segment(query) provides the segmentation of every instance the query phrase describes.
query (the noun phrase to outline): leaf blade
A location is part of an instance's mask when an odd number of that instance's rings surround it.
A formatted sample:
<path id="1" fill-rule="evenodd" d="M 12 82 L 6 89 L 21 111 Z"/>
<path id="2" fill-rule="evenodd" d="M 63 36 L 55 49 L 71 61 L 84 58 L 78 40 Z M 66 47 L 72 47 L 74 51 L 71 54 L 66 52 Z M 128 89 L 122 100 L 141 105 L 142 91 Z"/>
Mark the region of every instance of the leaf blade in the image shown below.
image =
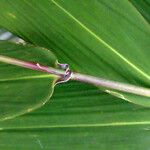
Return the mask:
<path id="1" fill-rule="evenodd" d="M 149 108 L 145 108 L 123 101 L 108 94 L 99 91 L 99 89 L 92 86 L 81 83 L 75 82 L 69 82 L 67 83 L 58 85 L 55 90 L 56 90 L 52 99 L 51 103 L 49 103 L 44 107 L 33 112 L 29 114 L 10 120 L 0 123 L 1 132 L 0 137 L 1 135 L 0 146 L 2 148 L 8 149 L 14 147 L 14 145 L 20 149 L 26 146 L 29 149 L 41 149 L 41 147 L 37 140 L 38 138 L 43 145 L 43 149 L 49 149 L 49 147 L 56 149 L 86 149 L 93 149 L 93 150 L 101 148 L 106 149 L 110 148 L 114 150 L 118 148 L 124 150 L 131 147 L 139 149 L 149 149 L 149 130 L 150 124 Z M 7 140 L 10 134 L 12 138 L 11 143 Z M 19 142 L 17 142 L 19 137 L 20 138 Z"/>
<path id="2" fill-rule="evenodd" d="M 145 86 L 149 88 L 150 82 L 149 58 L 150 36 L 150 28 L 138 11 L 127 1 L 108 1 L 110 2 L 102 1 L 96 1 L 92 2 L 89 0 L 85 2 L 83 1 L 75 1 L 71 0 L 67 2 L 56 0 L 44 0 L 42 4 L 38 1 L 33 0 L 29 3 L 28 1 L 22 1 L 16 0 L 17 3 L 1 1 L 1 8 L 0 25 L 10 30 L 31 43 L 52 49 L 59 59 L 60 62 L 64 62 L 70 64 L 73 70 L 79 72 L 99 77 L 132 84 L 139 86 Z M 142 98 L 140 96 L 137 100 L 131 96 L 126 94 L 117 92 L 116 96 L 121 94 L 125 99 L 138 104 L 142 104 Z M 149 106 L 149 97 L 147 99 L 143 104 L 145 106 Z M 80 16 L 78 12 L 82 13 Z M 9 22 L 12 22 L 11 26 Z M 108 93 L 113 93 L 113 91 Z"/>
<path id="3" fill-rule="evenodd" d="M 53 89 L 56 81 L 58 77 L 53 75 L 49 75 L 48 73 L 39 72 L 34 70 L 27 69 L 4 63 L 0 63 L 0 98 L 0 104 L 1 102 L 0 109 L 0 121 L 6 120 L 31 111 L 40 107 L 46 103 L 50 98 L 53 92 Z M 49 51 L 39 48 L 27 45 L 26 46 L 13 44 L 14 43 L 4 42 L 0 42 L 0 54 L 7 56 L 11 56 L 12 57 L 35 62 L 40 62 L 48 65 L 55 66 L 57 61 L 54 55 Z"/>

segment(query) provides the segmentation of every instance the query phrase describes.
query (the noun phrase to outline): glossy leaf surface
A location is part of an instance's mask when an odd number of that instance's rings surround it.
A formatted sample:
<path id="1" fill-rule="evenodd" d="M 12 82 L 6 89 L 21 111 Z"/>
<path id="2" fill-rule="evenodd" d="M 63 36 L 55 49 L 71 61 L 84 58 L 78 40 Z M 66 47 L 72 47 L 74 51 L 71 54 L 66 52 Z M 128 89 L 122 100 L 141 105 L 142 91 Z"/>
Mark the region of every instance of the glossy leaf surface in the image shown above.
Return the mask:
<path id="1" fill-rule="evenodd" d="M 76 0 L 63 1 L 59 0 L 43 0 L 42 2 L 39 0 L 24 1 L 16 0 L 7 2 L 4 0 L 0 0 L 0 25 L 16 34 L 31 43 L 45 47 L 53 50 L 60 62 L 64 62 L 70 64 L 73 70 L 79 72 L 117 81 L 133 84 L 139 86 L 150 87 L 150 71 L 149 67 L 150 61 L 149 57 L 150 51 L 150 30 L 149 26 L 143 17 L 132 4 L 131 2 L 125 0 L 117 1 L 112 0 L 108 1 L 103 0 L 99 1 L 95 0 L 94 1 L 88 0 L 84 1 Z M 108 92 L 116 96 L 141 105 L 150 106 L 150 98 L 131 95 L 117 92 L 114 94 L 112 90 Z"/>
<path id="2" fill-rule="evenodd" d="M 45 73 L 23 68 L 16 66 L 3 63 L 0 62 L 0 121 L 15 117 L 15 116 L 29 112 L 45 104 L 50 98 L 52 94 L 54 86 L 54 83 L 57 78 L 56 76 Z M 42 63 L 41 64 L 55 67 L 56 61 L 56 59 L 54 55 L 49 51 L 41 48 L 30 46 L 26 46 L 13 44 L 8 42 L 0 42 L 0 55 L 8 56 L 14 58 L 20 59 L 26 61 L 38 63 Z"/>
<path id="3" fill-rule="evenodd" d="M 0 149 L 4 149 L 6 150 L 13 149 L 18 150 L 22 149 L 33 150 L 40 150 L 42 149 L 47 150 L 51 149 L 62 150 L 77 150 L 75 149 L 82 150 L 96 150 L 101 149 L 106 150 L 110 149 L 114 150 L 118 149 L 125 150 L 130 149 L 143 150 L 148 150 L 150 146 L 149 139 L 150 141 L 150 109 L 135 105 L 99 91 L 100 90 L 92 86 L 75 82 L 69 82 L 64 84 L 61 84 L 55 87 L 55 92 L 50 102 L 46 105 L 40 109 L 29 114 L 10 120 L 2 122 L 0 124 L 1 131 L 0 132 Z"/>
<path id="4" fill-rule="evenodd" d="M 148 0 L 137 0 L 139 1 L 135 0 L 130 0 L 131 2 L 135 7 L 136 9 L 137 7 L 137 9 L 148 22 L 150 23 L 150 1 Z"/>
<path id="5" fill-rule="evenodd" d="M 148 150 L 150 146 L 149 142 L 150 136 L 150 120 L 149 109 L 126 102 L 100 91 L 92 86 L 74 82 L 60 85 L 60 87 L 56 87 L 53 99 L 49 104 L 35 112 L 8 121 L 0 122 L 0 149 L 19 149 L 36 149 L 53 149 L 62 150 L 79 149 L 94 150 L 101 149 L 105 150 L 110 149 L 114 150 L 118 149 L 125 150 L 130 149 L 143 150 Z M 149 83 L 147 79 L 130 68 L 121 61 L 116 59 L 114 55 L 110 53 L 100 44 L 75 21 L 74 21 L 53 3 L 49 0 L 41 0 L 20 1 L 18 0 L 8 1 L 0 0 L 1 13 L 0 18 L 0 23 L 4 27 L 20 36 L 29 42 L 49 48 L 52 48 L 59 58 L 59 62 L 68 62 L 74 70 L 115 80 L 149 87 Z M 124 0 L 118 1 L 98 1 L 78 0 L 68 0 L 66 1 L 56 1 L 60 5 L 77 18 L 81 22 L 83 23 L 94 32 L 104 39 L 108 44 L 126 52 L 126 56 L 130 57 L 135 64 L 141 67 L 148 75 L 149 65 L 149 27 L 143 18 L 131 4 Z M 104 52 L 109 55 L 104 56 Z"/>

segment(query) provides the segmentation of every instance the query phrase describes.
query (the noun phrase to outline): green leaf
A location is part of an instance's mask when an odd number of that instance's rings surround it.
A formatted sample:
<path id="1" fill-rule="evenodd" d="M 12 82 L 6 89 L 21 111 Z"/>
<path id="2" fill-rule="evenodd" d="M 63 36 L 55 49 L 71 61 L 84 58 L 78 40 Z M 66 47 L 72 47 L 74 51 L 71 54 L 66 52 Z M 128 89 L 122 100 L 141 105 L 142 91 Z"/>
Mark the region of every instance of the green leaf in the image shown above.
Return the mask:
<path id="1" fill-rule="evenodd" d="M 130 0 L 132 4 L 136 7 L 143 16 L 143 18 L 144 16 L 146 20 L 150 23 L 150 1 L 148 0 L 137 0 L 139 1 L 135 0 Z"/>
<path id="2" fill-rule="evenodd" d="M 12 118 L 21 114 L 23 114 L 31 111 L 42 106 L 43 105 L 49 100 L 52 94 L 54 86 L 55 80 L 56 82 L 57 77 L 53 75 L 37 71 L 23 68 L 16 66 L 3 63 L 0 62 L 0 121 Z M 19 45 L 7 42 L 0 42 L 0 55 L 8 56 L 14 58 L 20 59 L 26 61 L 33 62 L 37 63 L 36 62 L 40 63 L 44 65 L 51 66 L 55 67 L 56 61 L 56 59 L 54 55 L 49 51 L 48 50 L 28 45 Z"/>
<path id="3" fill-rule="evenodd" d="M 112 0 L 108 1 L 103 0 L 99 1 L 95 0 L 91 1 L 92 0 L 75 0 L 64 1 L 58 0 L 42 0 L 44 1 L 37 0 L 23 1 L 17 0 L 7 2 L 4 0 L 0 0 L 0 26 L 1 26 L 9 30 L 31 43 L 45 47 L 53 50 L 60 62 L 64 62 L 70 64 L 73 70 L 79 72 L 95 76 L 140 86 L 150 87 L 150 71 L 149 67 L 150 61 L 149 57 L 150 45 L 150 30 L 149 26 L 145 20 L 137 10 L 130 2 L 125 0 L 117 1 Z M 150 106 L 149 97 L 143 97 L 116 92 L 106 89 L 105 90 L 109 93 L 129 101 L 146 106 Z"/>
<path id="4" fill-rule="evenodd" d="M 77 149 L 113 149 L 120 149 L 124 150 L 129 149 L 149 149 L 150 146 L 149 141 L 150 117 L 148 108 L 137 106 L 121 100 L 105 93 L 101 93 L 98 89 L 88 85 L 76 83 L 63 84 L 56 88 L 53 99 L 49 104 L 39 110 L 12 120 L 5 121 L 0 123 L 0 149 L 51 149 L 64 150 Z M 82 28 L 77 22 L 73 20 L 54 4 L 49 0 L 33 0 L 23 1 L 16 0 L 10 1 L 0 0 L 0 25 L 20 36 L 29 42 L 48 48 L 52 48 L 59 58 L 59 62 L 69 62 L 74 70 L 93 75 L 101 76 L 106 78 L 149 87 L 149 80 L 130 67 L 113 54 L 101 43 L 96 40 L 93 36 Z M 127 56 L 138 66 L 142 67 L 145 73 L 149 74 L 149 27 L 143 18 L 129 2 L 124 0 L 120 1 L 88 0 L 84 1 L 76 0 L 77 1 L 70 0 L 66 1 L 56 1 L 61 5 L 81 22 L 100 37 L 107 43 Z"/>
<path id="5" fill-rule="evenodd" d="M 106 150 L 110 149 L 114 150 L 118 149 L 125 150 L 130 149 L 143 150 L 148 150 L 150 146 L 149 140 L 150 136 L 150 109 L 138 106 L 127 102 L 102 92 L 92 86 L 84 84 L 77 82 L 69 82 L 56 86 L 54 94 L 50 102 L 42 108 L 23 116 L 10 120 L 5 121 L 0 123 L 0 129 L 1 127 L 0 136 L 0 149 L 10 150 L 14 149 L 41 150 L 41 149 L 48 150 L 50 149 L 55 150 L 100 150 L 98 149 Z"/>

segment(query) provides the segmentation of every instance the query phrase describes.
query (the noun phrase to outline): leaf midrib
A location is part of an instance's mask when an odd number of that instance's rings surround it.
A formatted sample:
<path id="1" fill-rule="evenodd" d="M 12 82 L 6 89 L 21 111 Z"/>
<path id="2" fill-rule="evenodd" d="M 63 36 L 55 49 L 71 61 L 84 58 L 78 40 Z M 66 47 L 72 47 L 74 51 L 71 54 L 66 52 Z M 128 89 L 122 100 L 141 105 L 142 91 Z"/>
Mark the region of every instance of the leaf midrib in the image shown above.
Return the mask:
<path id="1" fill-rule="evenodd" d="M 7 130 L 20 130 L 35 129 L 50 129 L 54 128 L 52 129 L 61 128 L 88 128 L 103 127 L 111 127 L 124 126 L 128 126 L 143 125 L 150 125 L 150 121 L 144 121 L 138 122 L 134 121 L 136 122 L 114 122 L 110 123 L 94 124 L 72 124 L 68 125 L 70 124 L 64 125 L 48 125 L 36 126 L 20 127 L 5 127 L 7 128 L 0 127 L 0 131 Z"/>
<path id="2" fill-rule="evenodd" d="M 131 67 L 147 79 L 150 80 L 150 76 L 141 69 L 135 65 L 129 60 L 123 56 L 123 55 L 118 52 L 118 50 L 117 50 L 112 47 L 106 42 L 102 39 L 90 29 L 79 20 L 75 17 L 68 11 L 64 8 L 57 2 L 54 0 L 49 0 L 52 2 L 67 15 L 77 23 L 85 30 L 89 33 L 96 39 L 106 47 L 112 51 L 113 53 L 119 57 Z"/>

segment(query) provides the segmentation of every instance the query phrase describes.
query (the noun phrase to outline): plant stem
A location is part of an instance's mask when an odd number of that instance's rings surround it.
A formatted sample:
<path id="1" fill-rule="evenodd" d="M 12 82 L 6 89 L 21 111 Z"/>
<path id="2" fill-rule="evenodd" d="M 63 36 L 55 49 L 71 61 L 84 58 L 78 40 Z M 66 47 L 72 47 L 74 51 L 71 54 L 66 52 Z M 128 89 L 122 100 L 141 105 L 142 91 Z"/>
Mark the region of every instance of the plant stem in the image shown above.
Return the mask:
<path id="1" fill-rule="evenodd" d="M 82 74 L 78 73 L 73 73 L 72 78 L 70 79 L 75 80 L 83 82 L 92 84 L 96 86 L 97 86 L 105 87 L 106 88 L 120 91 L 134 94 L 144 96 L 150 97 L 150 89 L 142 87 L 139 87 L 134 85 L 122 83 L 118 82 L 105 79 L 101 78 L 99 78 L 92 76 Z"/>
<path id="2" fill-rule="evenodd" d="M 0 62 L 8 63 L 9 64 L 16 65 L 22 67 L 40 71 L 45 72 L 59 76 L 61 78 L 61 82 L 65 82 L 69 80 L 68 79 L 79 81 L 92 84 L 96 86 L 104 87 L 106 88 L 120 91 L 134 94 L 144 96 L 150 97 L 150 89 L 142 87 L 139 87 L 134 85 L 117 82 L 109 80 L 96 77 L 83 74 L 72 72 L 73 73 L 68 73 L 68 71 L 71 71 L 67 68 L 66 67 L 67 72 L 65 71 L 59 70 L 61 69 L 57 69 L 50 67 L 44 66 L 37 63 L 33 63 L 20 60 L 13 58 L 8 57 L 6 56 L 0 55 Z M 70 75 L 67 77 L 65 76 Z"/>
<path id="3" fill-rule="evenodd" d="M 2 62 L 18 66 L 34 70 L 36 70 L 40 71 L 45 72 L 56 75 L 61 77 L 64 76 L 65 72 L 61 70 L 56 69 L 51 67 L 43 66 L 38 63 L 36 63 L 28 62 L 13 58 L 6 56 L 0 55 L 0 62 Z"/>

